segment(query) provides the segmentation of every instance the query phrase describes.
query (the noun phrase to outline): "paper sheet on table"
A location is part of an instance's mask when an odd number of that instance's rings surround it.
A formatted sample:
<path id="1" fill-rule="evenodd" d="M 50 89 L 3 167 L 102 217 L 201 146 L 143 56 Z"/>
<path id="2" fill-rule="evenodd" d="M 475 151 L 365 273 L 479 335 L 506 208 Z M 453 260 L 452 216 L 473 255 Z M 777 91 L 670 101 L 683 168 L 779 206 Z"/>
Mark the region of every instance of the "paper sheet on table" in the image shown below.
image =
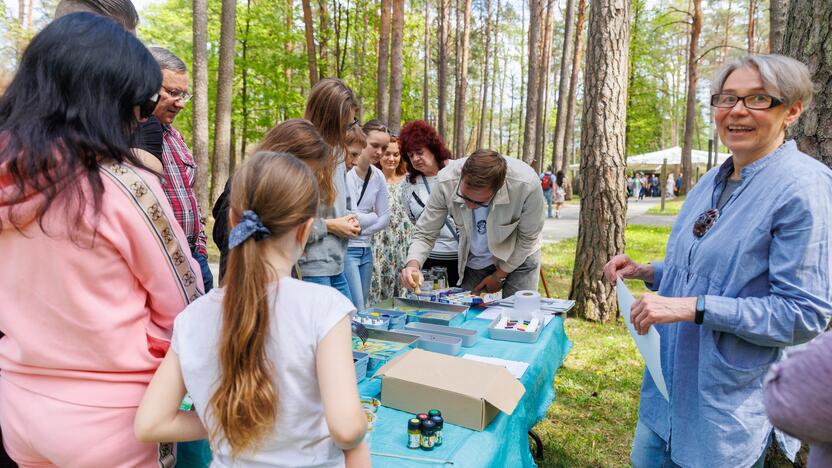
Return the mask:
<path id="1" fill-rule="evenodd" d="M 466 359 L 489 363 L 506 367 L 513 376 L 519 380 L 525 372 L 529 366 L 529 363 L 518 361 L 507 360 L 498 358 L 470 354 L 466 354 L 462 357 Z"/>
<path id="2" fill-rule="evenodd" d="M 497 306 L 487 307 L 483 312 L 476 316 L 477 319 L 482 319 L 491 321 L 495 319 L 505 313 L 511 314 L 512 309 L 511 307 Z M 549 314 L 543 316 L 544 322 L 544 327 L 549 324 L 554 317 L 554 315 L 547 315 Z"/>
<path id="3" fill-rule="evenodd" d="M 630 309 L 635 300 L 632 294 L 623 282 L 620 277 L 617 280 L 617 297 L 620 313 L 623 315 L 624 321 L 644 360 L 647 368 L 653 380 L 661 394 L 669 401 L 668 393 L 661 366 L 660 341 L 660 335 L 652 325 L 646 335 L 639 335 L 631 322 Z"/>

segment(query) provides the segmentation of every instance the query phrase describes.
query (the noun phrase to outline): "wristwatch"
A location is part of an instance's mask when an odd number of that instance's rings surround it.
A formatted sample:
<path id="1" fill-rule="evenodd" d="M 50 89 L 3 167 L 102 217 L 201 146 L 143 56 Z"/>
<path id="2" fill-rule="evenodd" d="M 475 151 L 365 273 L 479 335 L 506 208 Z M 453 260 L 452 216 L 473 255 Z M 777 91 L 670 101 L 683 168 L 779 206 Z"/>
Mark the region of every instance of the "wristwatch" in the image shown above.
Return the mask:
<path id="1" fill-rule="evenodd" d="M 505 283 L 506 279 L 506 277 L 501 278 L 494 273 L 492 273 L 491 276 L 493 276 L 501 285 Z"/>
<path id="2" fill-rule="evenodd" d="M 703 323 L 705 310 L 705 296 L 700 294 L 697 298 L 695 308 L 695 321 L 694 319 L 695 324 L 700 325 Z"/>

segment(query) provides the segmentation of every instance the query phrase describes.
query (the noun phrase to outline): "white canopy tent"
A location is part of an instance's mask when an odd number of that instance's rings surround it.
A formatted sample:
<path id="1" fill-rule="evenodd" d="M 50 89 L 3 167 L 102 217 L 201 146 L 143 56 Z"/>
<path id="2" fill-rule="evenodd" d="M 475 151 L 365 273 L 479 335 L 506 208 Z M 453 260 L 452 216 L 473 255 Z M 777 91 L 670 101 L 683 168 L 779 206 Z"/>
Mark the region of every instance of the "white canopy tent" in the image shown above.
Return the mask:
<path id="1" fill-rule="evenodd" d="M 666 158 L 668 166 L 681 166 L 682 149 L 677 146 L 658 151 L 639 155 L 631 156 L 626 159 L 628 168 L 637 168 L 648 169 L 656 171 L 660 170 L 661 166 Z M 701 165 L 704 166 L 708 164 L 708 151 L 692 150 L 691 158 L 693 166 Z M 727 153 L 718 153 L 716 162 L 712 161 L 712 166 L 721 164 L 731 155 Z"/>

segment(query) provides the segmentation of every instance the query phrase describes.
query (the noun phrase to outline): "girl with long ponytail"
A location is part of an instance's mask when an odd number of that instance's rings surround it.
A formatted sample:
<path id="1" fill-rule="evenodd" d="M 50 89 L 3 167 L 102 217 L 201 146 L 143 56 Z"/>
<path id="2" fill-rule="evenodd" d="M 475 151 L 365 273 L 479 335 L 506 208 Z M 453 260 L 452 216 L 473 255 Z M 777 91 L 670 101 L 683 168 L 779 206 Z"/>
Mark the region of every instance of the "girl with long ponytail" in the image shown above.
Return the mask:
<path id="1" fill-rule="evenodd" d="M 232 179 L 228 262 L 223 288 L 214 290 L 195 302 L 176 318 L 170 351 L 154 377 L 138 411 L 135 423 L 136 436 L 143 441 L 181 441 L 183 434 L 196 435 L 193 420 L 177 410 L 187 390 L 213 445 L 214 466 L 245 466 L 249 465 L 292 466 L 369 466 L 369 450 L 362 440 L 367 426 L 359 401 L 351 352 L 350 316 L 355 310 L 351 303 L 333 288 L 291 279 L 291 269 L 303 253 L 318 206 L 318 185 L 310 167 L 289 154 L 260 151 L 246 161 Z"/>

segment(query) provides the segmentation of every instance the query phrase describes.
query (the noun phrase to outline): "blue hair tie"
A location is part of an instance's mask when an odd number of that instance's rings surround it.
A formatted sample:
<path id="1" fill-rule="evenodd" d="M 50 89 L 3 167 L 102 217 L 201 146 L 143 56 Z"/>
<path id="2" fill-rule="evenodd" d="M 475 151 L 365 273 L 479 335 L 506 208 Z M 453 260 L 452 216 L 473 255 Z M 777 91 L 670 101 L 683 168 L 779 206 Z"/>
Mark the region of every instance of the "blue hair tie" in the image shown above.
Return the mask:
<path id="1" fill-rule="evenodd" d="M 228 249 L 230 250 L 246 241 L 249 237 L 253 237 L 255 241 L 259 241 L 270 235 L 271 231 L 263 225 L 258 215 L 253 210 L 244 210 L 243 216 L 239 222 L 230 232 L 228 240 Z"/>

